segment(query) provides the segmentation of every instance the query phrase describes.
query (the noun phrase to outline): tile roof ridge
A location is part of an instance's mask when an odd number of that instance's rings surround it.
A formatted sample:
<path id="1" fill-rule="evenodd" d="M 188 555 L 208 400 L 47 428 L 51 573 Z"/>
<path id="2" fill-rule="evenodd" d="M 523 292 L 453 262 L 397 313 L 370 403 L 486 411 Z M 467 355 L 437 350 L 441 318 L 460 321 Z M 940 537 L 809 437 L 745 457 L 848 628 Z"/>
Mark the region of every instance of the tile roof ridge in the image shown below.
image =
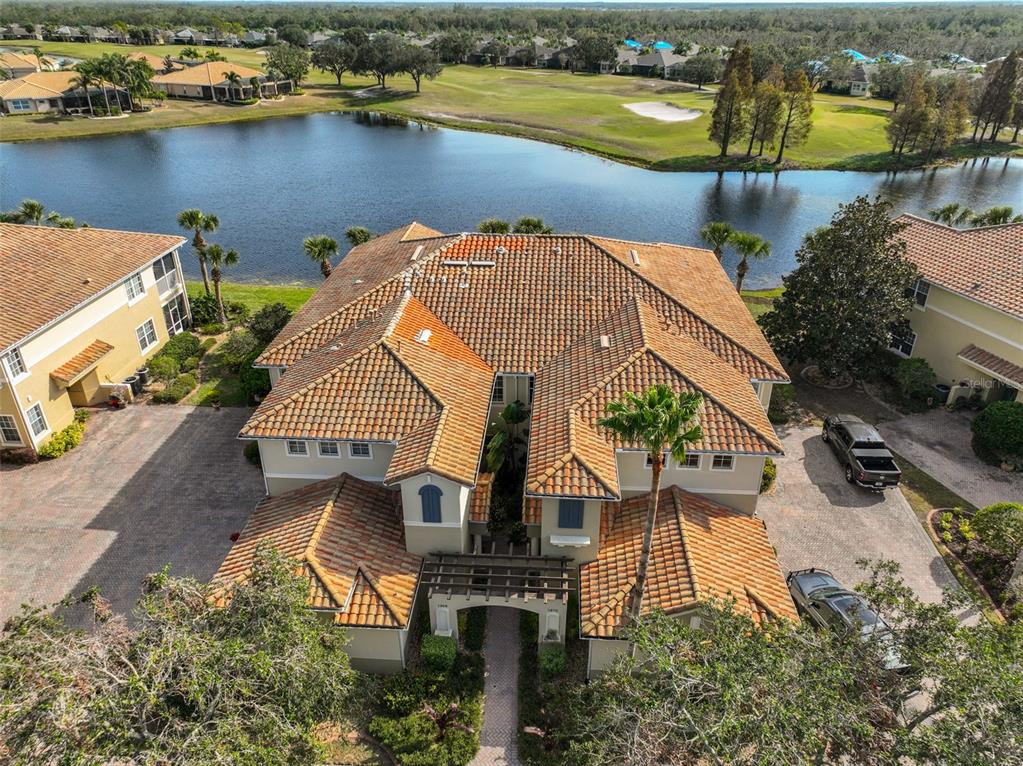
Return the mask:
<path id="1" fill-rule="evenodd" d="M 399 343 L 392 344 L 389 338 L 382 338 L 379 343 L 415 381 L 417 385 L 422 388 L 436 405 L 441 408 L 442 413 L 446 406 L 442 398 L 428 385 L 417 375 L 414 369 L 402 356 Z"/>
<path id="2" fill-rule="evenodd" d="M 356 571 L 357 577 L 361 576 L 382 602 L 396 624 L 401 625 L 401 620 L 397 610 L 384 593 L 382 589 L 377 583 L 369 568 L 361 559 L 356 566 Z"/>
<path id="3" fill-rule="evenodd" d="M 760 596 L 756 590 L 749 585 L 744 583 L 743 587 L 748 598 L 756 603 L 755 604 L 768 613 L 773 619 L 778 619 L 780 616 L 774 608 L 768 604 L 766 600 Z"/>
<path id="4" fill-rule="evenodd" d="M 323 508 L 320 516 L 303 553 L 303 559 L 321 582 L 324 588 L 339 607 L 346 603 L 335 590 L 331 579 L 321 565 L 316 554 L 316 548 L 333 511 L 335 503 L 347 481 L 348 474 L 342 473 Z"/>
<path id="5" fill-rule="evenodd" d="M 626 244 L 637 245 L 649 247 L 664 247 L 677 248 L 689 250 L 695 250 L 708 253 L 713 255 L 713 251 L 705 248 L 668 242 L 656 241 L 642 241 L 601 235 L 588 234 L 584 236 L 588 239 L 595 239 L 604 240 Z"/>
<path id="6" fill-rule="evenodd" d="M 628 368 L 643 355 L 649 350 L 645 342 L 644 345 L 632 351 L 626 358 L 598 380 L 591 386 L 573 403 L 569 409 L 570 412 L 574 412 L 584 404 L 593 399 L 609 382 L 617 377 Z"/>
<path id="7" fill-rule="evenodd" d="M 260 414 L 258 409 L 246 422 L 242 429 L 241 434 L 249 429 L 250 424 L 255 424 L 264 421 L 270 414 L 279 412 L 287 405 L 297 400 L 300 396 L 305 394 L 309 389 L 320 384 L 363 357 L 378 346 L 385 345 L 382 339 L 377 339 L 347 358 L 341 363 L 331 368 L 326 372 L 303 385 L 298 389 Z"/>
<path id="8" fill-rule="evenodd" d="M 1006 222 L 973 227 L 961 228 L 939 221 L 932 220 L 916 214 L 910 213 L 902 213 L 893 220 L 897 221 L 906 218 L 935 227 L 939 228 L 948 232 L 960 235 L 967 235 L 988 230 L 1006 227 L 1023 226 L 1023 221 L 1006 221 Z"/>
<path id="9" fill-rule="evenodd" d="M 619 493 L 611 489 L 611 485 L 606 478 L 588 462 L 574 447 L 574 443 L 576 440 L 575 432 L 577 428 L 589 428 L 581 420 L 577 412 L 573 409 L 568 413 L 569 423 L 569 435 L 570 453 L 575 460 L 579 463 L 598 480 L 607 494 L 612 497 L 618 497 Z M 595 437 L 604 441 L 598 433 L 594 432 Z M 608 444 L 609 449 L 614 453 L 614 448 L 612 444 Z M 617 469 L 617 462 L 615 459 L 616 471 Z"/>
<path id="10" fill-rule="evenodd" d="M 120 234 L 130 234 L 134 236 L 153 237 L 166 237 L 177 238 L 184 244 L 188 243 L 190 239 L 178 234 L 165 234 L 154 232 L 124 230 L 90 226 L 71 229 L 65 229 L 60 227 L 44 226 L 37 226 L 33 224 L 24 224 L 13 222 L 0 222 L 0 227 L 12 227 L 20 229 L 50 233 L 56 233 L 62 236 L 73 234 L 90 233 L 94 232 Z"/>
<path id="11" fill-rule="evenodd" d="M 673 500 L 673 507 L 680 535 L 682 550 L 693 588 L 693 600 L 698 601 L 703 590 L 688 541 L 688 524 L 684 512 L 684 499 L 678 486 L 673 484 L 670 488 Z"/>
<path id="12" fill-rule="evenodd" d="M 770 369 L 781 374 L 787 379 L 784 370 L 780 370 L 752 350 L 684 303 L 677 297 L 658 286 L 645 275 L 616 257 L 592 238 L 588 236 L 584 237 L 614 263 L 639 279 L 651 289 L 662 295 L 697 320 L 731 343 L 744 351 Z"/>
<path id="13" fill-rule="evenodd" d="M 406 288 L 398 300 L 398 304 L 394 310 L 393 314 L 385 327 L 381 337 L 386 338 L 393 334 L 399 321 L 413 296 L 411 290 Z"/>
<path id="14" fill-rule="evenodd" d="M 530 486 L 537 488 L 541 487 L 548 480 L 571 460 L 575 457 L 570 449 L 553 460 L 548 468 L 537 477 L 535 481 L 527 483 L 527 492 Z M 541 497 L 546 495 L 540 495 Z"/>
<path id="15" fill-rule="evenodd" d="M 771 446 L 778 450 L 779 455 L 782 451 L 781 445 L 777 440 L 777 436 L 772 437 L 765 435 L 762 431 L 751 424 L 743 417 L 739 415 L 730 407 L 713 394 L 707 391 L 687 374 L 670 363 L 656 350 L 649 347 L 648 351 L 665 365 L 674 370 L 705 397 L 709 399 Z M 722 364 L 728 364 L 722 360 Z"/>

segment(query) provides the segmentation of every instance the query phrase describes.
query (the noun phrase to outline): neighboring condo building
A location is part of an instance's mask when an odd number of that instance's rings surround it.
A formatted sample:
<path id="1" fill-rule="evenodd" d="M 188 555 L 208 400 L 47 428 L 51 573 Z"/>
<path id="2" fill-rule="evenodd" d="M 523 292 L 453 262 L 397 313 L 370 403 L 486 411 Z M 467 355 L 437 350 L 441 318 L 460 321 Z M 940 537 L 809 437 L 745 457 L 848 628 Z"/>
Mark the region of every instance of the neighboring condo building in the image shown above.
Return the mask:
<path id="1" fill-rule="evenodd" d="M 907 244 L 906 257 L 918 267 L 921 277 L 912 288 L 915 305 L 910 317 L 910 334 L 893 339 L 893 351 L 904 357 L 922 357 L 930 363 L 940 382 L 952 386 L 950 401 L 978 390 L 984 401 L 1008 400 L 1023 401 L 1023 222 L 968 229 L 958 229 L 911 215 L 905 215 L 896 220 L 908 225 L 901 235 Z"/>
<path id="2" fill-rule="evenodd" d="M 112 390 L 161 348 L 170 335 L 187 327 L 190 321 L 177 249 L 187 241 L 179 236 L 85 228 L 71 229 L 0 223 L 0 287 L 4 298 L 0 304 L 0 446 L 38 449 L 52 435 L 72 423 L 75 408 L 105 401 Z"/>
<path id="3" fill-rule="evenodd" d="M 753 517 L 765 460 L 782 452 L 766 413 L 773 384 L 787 382 L 785 371 L 711 251 L 673 245 L 636 243 L 593 236 L 444 234 L 415 223 L 354 248 L 256 362 L 270 371 L 273 388 L 239 434 L 258 443 L 268 497 L 258 508 L 217 576 L 242 580 L 260 540 L 297 552 L 310 583 L 310 606 L 355 633 L 351 654 L 356 664 L 377 671 L 403 668 L 407 632 L 417 599 L 428 605 L 433 632 L 457 635 L 457 610 L 481 604 L 508 604 L 540 614 L 540 640 L 564 641 L 569 592 L 579 590 L 583 637 L 591 640 L 591 672 L 598 672 L 625 645 L 616 638 L 631 598 L 651 471 L 641 445 L 617 442 L 596 424 L 608 402 L 659 383 L 704 395 L 699 417 L 704 435 L 681 464 L 668 458 L 662 477 L 662 509 L 644 612 L 657 607 L 682 616 L 704 597 L 731 598 L 757 618 L 797 618 L 762 523 Z M 518 429 L 524 440 L 523 541 L 511 551 L 497 550 L 488 530 L 493 477 L 480 469 L 488 428 L 507 404 L 518 401 L 532 414 Z"/>

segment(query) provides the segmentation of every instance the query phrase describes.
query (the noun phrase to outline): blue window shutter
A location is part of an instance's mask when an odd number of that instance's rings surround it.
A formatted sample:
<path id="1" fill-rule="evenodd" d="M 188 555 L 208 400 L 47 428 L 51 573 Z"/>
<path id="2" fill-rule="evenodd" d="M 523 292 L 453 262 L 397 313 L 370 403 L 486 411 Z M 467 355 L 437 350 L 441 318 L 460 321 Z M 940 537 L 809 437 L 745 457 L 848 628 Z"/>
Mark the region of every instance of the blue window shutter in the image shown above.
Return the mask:
<path id="1" fill-rule="evenodd" d="M 559 527 L 569 529 L 581 529 L 583 526 L 583 509 L 584 505 L 583 500 L 575 499 L 561 499 L 559 502 Z"/>
<path id="2" fill-rule="evenodd" d="M 423 521 L 427 523 L 440 523 L 442 519 L 441 514 L 440 500 L 442 493 L 440 489 L 433 485 L 425 485 L 418 491 L 421 498 Z"/>

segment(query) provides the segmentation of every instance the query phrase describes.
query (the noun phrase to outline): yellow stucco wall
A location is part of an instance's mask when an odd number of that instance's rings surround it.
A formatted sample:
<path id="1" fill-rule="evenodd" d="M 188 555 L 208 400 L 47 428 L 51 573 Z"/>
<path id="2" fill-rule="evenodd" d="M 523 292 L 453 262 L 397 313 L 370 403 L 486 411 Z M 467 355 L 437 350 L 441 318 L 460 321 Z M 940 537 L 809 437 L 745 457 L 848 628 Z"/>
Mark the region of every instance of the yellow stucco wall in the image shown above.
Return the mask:
<path id="1" fill-rule="evenodd" d="M 145 293 L 130 302 L 123 283 L 106 290 L 37 335 L 17 345 L 29 373 L 4 386 L 0 402 L 0 414 L 17 414 L 24 444 L 39 447 L 54 433 L 71 424 L 76 405 L 98 403 L 106 397 L 107 390 L 99 388 L 100 383 L 120 383 L 160 349 L 170 336 L 161 307 L 182 291 L 180 270 L 178 285 L 163 296 L 159 296 L 152 268 L 150 264 L 140 270 Z M 98 339 L 114 346 L 83 381 L 73 402 L 68 390 L 52 381 L 49 374 Z M 26 426 L 24 412 L 41 402 L 48 430 L 37 436 L 33 435 Z M 154 322 L 158 342 L 143 352 L 140 348 L 135 329 L 150 319 Z"/>
<path id="2" fill-rule="evenodd" d="M 567 557 L 580 564 L 595 559 L 599 548 L 600 516 L 601 501 L 593 500 L 584 500 L 583 525 L 581 529 L 559 527 L 559 498 L 543 498 L 542 505 L 540 553 L 546 556 Z M 588 538 L 588 543 L 580 546 L 565 546 L 552 544 L 551 535 Z"/>
<path id="3" fill-rule="evenodd" d="M 464 553 L 470 549 L 467 517 L 469 488 L 434 474 L 424 473 L 401 481 L 402 504 L 405 523 L 406 547 L 410 552 L 425 555 L 433 552 Z M 418 490 L 426 484 L 436 485 L 441 491 L 441 520 L 440 524 L 424 522 L 422 516 L 422 503 Z"/>
<path id="4" fill-rule="evenodd" d="M 661 477 L 661 487 L 676 485 L 692 492 L 710 497 L 717 502 L 745 513 L 751 513 L 755 510 L 765 458 L 761 456 L 735 455 L 732 470 L 712 470 L 712 454 L 701 454 L 699 468 L 693 469 L 682 468 L 673 459 L 669 459 Z M 646 454 L 642 452 L 618 452 L 617 460 L 623 498 L 649 492 L 652 470 L 646 466 Z"/>
<path id="5" fill-rule="evenodd" d="M 1017 365 L 1023 366 L 1023 321 L 931 284 L 925 307 L 911 310 L 910 324 L 917 337 L 911 356 L 925 358 L 935 371 L 940 382 L 948 384 L 964 380 L 977 381 L 984 386 L 990 386 L 993 378 L 958 358 L 959 352 L 972 343 Z M 1017 400 L 1023 399 L 1018 393 Z"/>
<path id="6" fill-rule="evenodd" d="M 323 457 L 319 455 L 318 442 L 306 439 L 307 456 L 288 455 L 286 439 L 259 439 L 259 445 L 262 468 L 271 495 L 345 473 L 367 481 L 382 482 L 394 451 L 394 445 L 383 443 L 371 443 L 371 458 L 350 457 L 349 442 L 339 442 L 340 457 Z"/>

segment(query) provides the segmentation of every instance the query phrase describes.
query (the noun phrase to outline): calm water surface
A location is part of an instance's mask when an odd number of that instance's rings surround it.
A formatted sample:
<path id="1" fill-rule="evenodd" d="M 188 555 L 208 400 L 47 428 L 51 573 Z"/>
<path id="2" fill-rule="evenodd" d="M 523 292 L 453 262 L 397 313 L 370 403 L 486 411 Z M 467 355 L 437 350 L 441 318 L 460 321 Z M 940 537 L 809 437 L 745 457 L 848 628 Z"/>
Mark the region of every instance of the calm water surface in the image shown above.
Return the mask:
<path id="1" fill-rule="evenodd" d="M 761 234 L 773 243 L 775 255 L 768 262 L 753 264 L 748 286 L 772 286 L 795 265 L 793 255 L 804 233 L 828 221 L 838 204 L 861 194 L 882 194 L 894 200 L 896 210 L 918 213 L 955 200 L 978 210 L 1001 203 L 1023 210 L 1023 160 L 972 160 L 956 168 L 888 174 L 811 171 L 770 174 L 656 173 L 618 164 L 548 144 L 505 137 L 410 125 L 380 125 L 339 113 L 34 144 L 0 144 L 0 205 L 6 210 L 27 196 L 43 201 L 47 207 L 96 226 L 159 232 L 176 232 L 175 213 L 189 206 L 218 213 L 222 227 L 211 239 L 239 251 L 243 259 L 228 275 L 238 281 L 318 281 L 318 268 L 303 256 L 302 238 L 324 232 L 342 241 L 345 227 L 360 224 L 380 233 L 414 219 L 446 232 L 472 229 L 482 218 L 540 215 L 559 232 L 577 231 L 630 239 L 699 244 L 697 232 L 704 221 L 720 219 Z M 190 275 L 198 273 L 189 249 L 183 262 Z M 726 258 L 726 268 L 734 269 L 735 258 Z"/>

